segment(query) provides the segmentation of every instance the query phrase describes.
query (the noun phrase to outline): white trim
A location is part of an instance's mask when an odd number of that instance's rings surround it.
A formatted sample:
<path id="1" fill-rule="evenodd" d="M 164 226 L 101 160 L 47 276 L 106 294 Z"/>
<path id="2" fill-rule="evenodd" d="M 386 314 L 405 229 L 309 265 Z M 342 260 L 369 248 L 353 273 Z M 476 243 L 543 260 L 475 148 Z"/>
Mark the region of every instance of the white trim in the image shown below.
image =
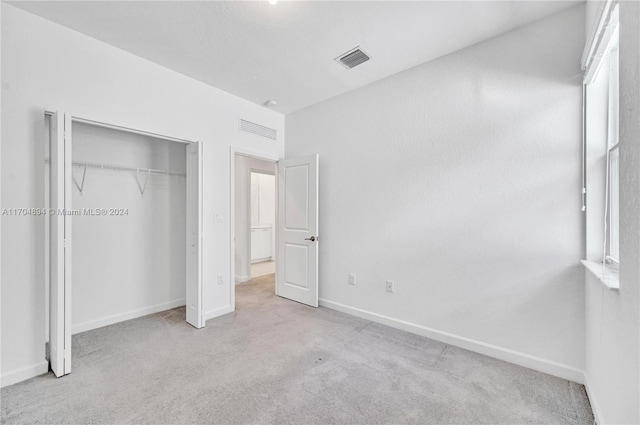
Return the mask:
<path id="1" fill-rule="evenodd" d="M 250 276 L 236 276 L 235 278 L 235 282 L 237 283 L 241 283 L 246 282 L 252 279 L 251 278 Z"/>
<path id="2" fill-rule="evenodd" d="M 277 154 L 268 153 L 242 148 L 243 147 L 230 146 L 230 149 L 233 159 L 235 154 L 251 157 L 263 160 L 276 162 L 280 160 Z"/>
<path id="3" fill-rule="evenodd" d="M 617 11 L 618 0 L 606 0 L 605 4 L 599 13 L 597 24 L 590 35 L 588 44 L 586 44 L 581 61 L 581 65 L 584 72 L 584 84 L 591 84 L 596 78 L 605 57 L 611 47 L 611 44 L 617 35 L 619 22 Z"/>
<path id="4" fill-rule="evenodd" d="M 48 361 L 44 360 L 36 364 L 32 365 L 13 371 L 3 374 L 0 378 L 0 387 L 4 388 L 4 387 L 18 383 L 36 376 L 44 374 L 49 371 L 49 365 Z"/>
<path id="5" fill-rule="evenodd" d="M 606 266 L 603 266 L 603 264 L 592 261 L 586 260 L 581 260 L 581 262 L 585 268 L 587 270 L 603 283 L 609 290 L 618 291 L 619 289 L 619 272 L 614 268 Z"/>
<path id="6" fill-rule="evenodd" d="M 125 321 L 156 313 L 185 305 L 185 299 L 183 298 L 168 302 L 134 310 L 124 313 L 113 315 L 98 319 L 78 324 L 72 326 L 72 334 L 80 333 Z"/>
<path id="7" fill-rule="evenodd" d="M 251 265 L 263 262 L 273 261 L 273 257 L 271 256 L 267 257 L 258 258 L 254 259 L 251 259 Z"/>
<path id="8" fill-rule="evenodd" d="M 555 362 L 520 352 L 434 329 L 360 309 L 324 299 L 319 299 L 319 305 L 402 330 L 430 338 L 442 342 L 482 354 L 558 377 L 582 384 L 584 383 L 584 372 L 571 366 Z"/>
<path id="9" fill-rule="evenodd" d="M 602 32 L 606 19 L 606 12 L 611 9 L 612 0 L 605 0 L 596 14 L 590 30 L 588 34 L 581 58 L 581 68 L 585 71 L 588 62 L 592 57 L 598 42 L 598 35 Z"/>
<path id="10" fill-rule="evenodd" d="M 584 372 L 584 384 L 594 417 L 596 424 L 605 424 L 602 417 L 600 408 L 594 394 L 591 390 L 591 382 L 587 373 L 588 372 Z"/>
<path id="11" fill-rule="evenodd" d="M 233 306 L 229 305 L 223 307 L 217 308 L 204 313 L 203 316 L 203 320 L 206 321 L 232 312 L 235 310 Z M 231 290 L 235 292 L 235 288 L 232 287 Z"/>
<path id="12" fill-rule="evenodd" d="M 76 122 L 95 126 L 126 132 L 136 134 L 148 137 L 186 144 L 196 143 L 193 141 L 152 132 L 114 124 L 104 122 L 75 116 L 71 116 L 72 122 Z M 54 113 L 50 110 L 45 110 L 45 114 L 50 116 Z"/>

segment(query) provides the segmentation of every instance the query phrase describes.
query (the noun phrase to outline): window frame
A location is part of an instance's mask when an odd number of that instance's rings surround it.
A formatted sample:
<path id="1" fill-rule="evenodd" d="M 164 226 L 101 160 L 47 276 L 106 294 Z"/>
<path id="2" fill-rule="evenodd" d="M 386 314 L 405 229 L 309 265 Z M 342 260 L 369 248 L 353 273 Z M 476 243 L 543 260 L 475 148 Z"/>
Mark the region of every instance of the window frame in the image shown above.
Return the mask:
<path id="1" fill-rule="evenodd" d="M 608 48 L 609 76 L 608 112 L 607 125 L 607 142 L 606 189 L 605 233 L 604 262 L 608 266 L 618 270 L 620 261 L 619 254 L 619 159 L 620 155 L 619 138 L 619 56 L 618 33 L 617 29 Z"/>

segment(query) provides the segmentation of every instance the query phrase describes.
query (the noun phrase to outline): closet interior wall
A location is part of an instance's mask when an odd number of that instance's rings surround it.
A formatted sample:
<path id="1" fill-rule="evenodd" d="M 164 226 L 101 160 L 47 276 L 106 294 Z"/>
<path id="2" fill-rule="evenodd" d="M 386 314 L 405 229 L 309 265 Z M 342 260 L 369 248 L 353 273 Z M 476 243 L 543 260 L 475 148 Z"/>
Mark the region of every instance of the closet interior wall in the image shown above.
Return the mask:
<path id="1" fill-rule="evenodd" d="M 186 246 L 186 149 L 184 144 L 82 123 L 73 123 L 73 162 L 97 164 L 127 168 L 141 168 L 139 172 L 121 169 L 74 166 L 72 247 L 72 330 L 73 334 L 185 304 Z M 172 175 L 149 174 L 143 169 L 168 170 Z"/>

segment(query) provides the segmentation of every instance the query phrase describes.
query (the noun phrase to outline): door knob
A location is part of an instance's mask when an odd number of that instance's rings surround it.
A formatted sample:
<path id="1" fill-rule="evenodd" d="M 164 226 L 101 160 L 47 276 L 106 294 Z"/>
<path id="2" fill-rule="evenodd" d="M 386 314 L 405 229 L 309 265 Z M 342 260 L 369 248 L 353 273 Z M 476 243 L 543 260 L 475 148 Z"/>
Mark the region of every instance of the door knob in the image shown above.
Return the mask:
<path id="1" fill-rule="evenodd" d="M 311 236 L 310 238 L 305 238 L 305 240 L 309 240 L 309 241 L 313 242 L 317 239 L 316 238 L 315 236 Z"/>

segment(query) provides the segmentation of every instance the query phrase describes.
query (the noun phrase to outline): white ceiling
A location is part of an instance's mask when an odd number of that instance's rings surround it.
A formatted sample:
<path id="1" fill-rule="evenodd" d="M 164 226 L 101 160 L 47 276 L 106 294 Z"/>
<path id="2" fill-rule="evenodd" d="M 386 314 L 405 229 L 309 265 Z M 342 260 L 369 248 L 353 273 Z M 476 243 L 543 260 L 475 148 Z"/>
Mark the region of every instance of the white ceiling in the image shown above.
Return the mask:
<path id="1" fill-rule="evenodd" d="M 263 1 L 61 1 L 10 2 L 15 6 L 105 42 L 253 102 L 261 104 L 272 98 L 278 102 L 275 110 L 288 113 L 343 93 L 463 48 L 575 5 L 574 1 L 314 1 L 281 1 L 275 5 Z M 373 59 L 349 71 L 333 59 L 356 46 L 361 46 Z"/>

